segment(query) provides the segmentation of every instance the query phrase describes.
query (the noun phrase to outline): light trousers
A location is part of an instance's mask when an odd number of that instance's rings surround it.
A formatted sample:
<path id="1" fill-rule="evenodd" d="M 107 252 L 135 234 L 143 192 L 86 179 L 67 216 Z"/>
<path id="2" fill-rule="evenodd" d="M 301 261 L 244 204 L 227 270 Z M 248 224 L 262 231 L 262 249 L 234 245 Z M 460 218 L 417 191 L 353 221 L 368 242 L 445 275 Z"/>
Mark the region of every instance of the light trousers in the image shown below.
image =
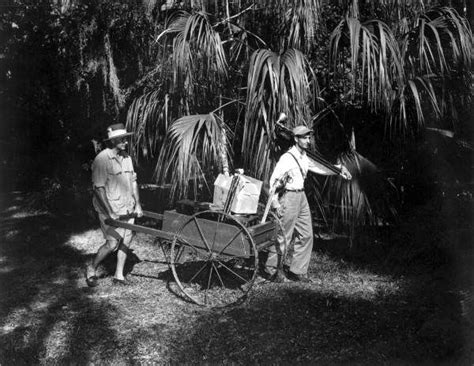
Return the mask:
<path id="1" fill-rule="evenodd" d="M 313 231 L 311 214 L 307 199 L 304 191 L 299 192 L 287 191 L 280 197 L 281 215 L 280 219 L 283 229 L 283 233 L 277 233 L 277 241 L 280 248 L 280 253 L 285 253 L 284 247 L 285 241 L 282 235 L 284 235 L 289 246 L 292 240 L 294 244 L 292 252 L 288 252 L 287 263 L 290 267 L 290 271 L 296 274 L 301 275 L 307 274 L 310 262 L 313 245 Z M 278 257 L 270 252 L 265 266 L 270 270 L 277 267 Z"/>

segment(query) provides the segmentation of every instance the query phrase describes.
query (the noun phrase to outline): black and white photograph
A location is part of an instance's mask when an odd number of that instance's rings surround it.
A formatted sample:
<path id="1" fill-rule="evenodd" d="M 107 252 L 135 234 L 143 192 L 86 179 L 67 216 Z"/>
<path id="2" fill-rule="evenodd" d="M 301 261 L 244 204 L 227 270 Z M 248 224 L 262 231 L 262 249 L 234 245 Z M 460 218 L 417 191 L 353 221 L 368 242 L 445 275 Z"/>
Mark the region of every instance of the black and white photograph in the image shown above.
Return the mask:
<path id="1" fill-rule="evenodd" d="M 0 0 L 0 365 L 235 365 L 474 366 L 474 3 L 469 0 Z"/>

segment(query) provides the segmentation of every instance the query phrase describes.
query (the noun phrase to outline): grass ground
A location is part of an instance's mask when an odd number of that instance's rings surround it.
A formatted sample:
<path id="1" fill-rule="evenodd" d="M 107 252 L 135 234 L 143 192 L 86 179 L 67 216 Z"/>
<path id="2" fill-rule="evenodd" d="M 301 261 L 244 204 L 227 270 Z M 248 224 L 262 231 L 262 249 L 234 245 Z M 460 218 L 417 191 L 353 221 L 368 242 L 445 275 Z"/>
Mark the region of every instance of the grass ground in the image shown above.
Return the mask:
<path id="1" fill-rule="evenodd" d="M 438 236 L 436 216 L 422 215 L 427 222 L 414 233 L 409 217 L 397 232 L 375 238 L 370 236 L 349 250 L 344 240 L 317 240 L 310 271 L 314 283 L 308 284 L 262 282 L 254 287 L 248 300 L 240 306 L 224 310 L 207 309 L 185 302 L 170 291 L 171 276 L 161 251 L 150 237 L 138 233 L 133 246 L 136 261 L 128 263 L 129 278 L 134 282 L 130 287 L 113 287 L 110 275 L 114 264 L 110 260 L 103 265 L 99 287 L 87 288 L 84 278 L 84 263 L 91 258 L 103 240 L 95 221 L 73 215 L 59 216 L 46 211 L 33 210 L 23 194 L 2 197 L 0 219 L 0 365 L 38 364 L 271 364 L 432 365 L 473 365 L 472 272 L 473 256 L 471 228 L 461 235 L 458 229 L 452 235 L 444 230 Z M 445 256 L 442 249 L 449 241 L 458 243 L 459 251 Z M 433 244 L 436 250 L 425 252 L 419 249 Z"/>

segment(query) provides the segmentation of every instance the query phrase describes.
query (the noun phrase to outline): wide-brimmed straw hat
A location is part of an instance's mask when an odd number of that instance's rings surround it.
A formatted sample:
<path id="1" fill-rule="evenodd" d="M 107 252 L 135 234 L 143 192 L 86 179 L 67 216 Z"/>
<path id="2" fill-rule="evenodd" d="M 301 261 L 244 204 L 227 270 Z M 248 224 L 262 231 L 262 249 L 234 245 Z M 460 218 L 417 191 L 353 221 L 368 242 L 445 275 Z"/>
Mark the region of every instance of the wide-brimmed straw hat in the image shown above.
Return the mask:
<path id="1" fill-rule="evenodd" d="M 292 132 L 294 136 L 305 136 L 309 134 L 313 134 L 313 131 L 307 127 L 303 125 L 300 125 L 293 128 Z"/>
<path id="2" fill-rule="evenodd" d="M 107 137 L 104 141 L 108 141 L 112 139 L 126 137 L 134 134 L 132 133 L 127 131 L 123 123 L 117 123 L 119 124 L 114 124 L 109 126 L 107 129 Z"/>

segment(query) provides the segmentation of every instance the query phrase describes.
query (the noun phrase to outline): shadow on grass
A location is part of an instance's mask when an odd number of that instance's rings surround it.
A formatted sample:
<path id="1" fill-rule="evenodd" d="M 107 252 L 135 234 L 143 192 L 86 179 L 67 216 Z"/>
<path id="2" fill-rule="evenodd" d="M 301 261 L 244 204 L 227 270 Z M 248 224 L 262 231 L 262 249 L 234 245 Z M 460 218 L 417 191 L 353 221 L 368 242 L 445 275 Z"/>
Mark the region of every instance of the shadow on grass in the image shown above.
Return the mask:
<path id="1" fill-rule="evenodd" d="M 92 290 L 83 285 L 83 269 L 86 258 L 84 253 L 66 244 L 70 236 L 91 229 L 87 220 L 80 221 L 31 210 L 25 210 L 22 195 L 11 195 L 11 200 L 2 199 L 2 210 L 0 214 L 0 259 L 1 263 L 0 278 L 0 364 L 32 364 L 47 363 L 62 364 L 67 363 L 82 364 L 94 362 L 90 355 L 99 355 L 107 358 L 107 354 L 118 347 L 110 344 L 120 343 L 110 325 L 109 321 L 115 314 L 117 309 L 106 301 L 91 299 Z"/>
<path id="2" fill-rule="evenodd" d="M 218 364 L 319 364 L 325 365 L 344 364 L 358 365 L 377 364 L 432 364 L 446 359 L 455 360 L 460 365 L 470 363 L 460 354 L 463 340 L 454 319 L 447 319 L 442 323 L 426 323 L 427 305 L 422 298 L 414 305 L 416 295 L 412 293 L 398 296 L 380 297 L 372 299 L 340 297 L 335 294 L 325 293 L 303 286 L 293 285 L 277 291 L 261 291 L 244 306 L 232 309 L 225 312 L 204 314 L 194 324 L 186 326 L 171 337 L 176 350 L 170 358 L 178 364 L 201 363 Z"/>
<path id="3" fill-rule="evenodd" d="M 472 238 L 474 234 L 474 207 L 473 202 L 465 202 L 461 200 L 445 198 L 441 200 L 411 207 L 399 215 L 399 224 L 388 226 L 370 226 L 358 228 L 354 236 L 354 242 L 350 243 L 348 237 L 338 237 L 325 234 L 317 235 L 314 245 L 315 250 L 320 252 L 381 274 L 396 275 L 433 272 L 437 271 L 440 267 L 450 267 L 459 271 L 470 271 L 474 263 L 472 245 Z M 466 256 L 469 256 L 470 263 L 466 263 Z M 471 280 L 468 286 L 474 284 Z"/>

